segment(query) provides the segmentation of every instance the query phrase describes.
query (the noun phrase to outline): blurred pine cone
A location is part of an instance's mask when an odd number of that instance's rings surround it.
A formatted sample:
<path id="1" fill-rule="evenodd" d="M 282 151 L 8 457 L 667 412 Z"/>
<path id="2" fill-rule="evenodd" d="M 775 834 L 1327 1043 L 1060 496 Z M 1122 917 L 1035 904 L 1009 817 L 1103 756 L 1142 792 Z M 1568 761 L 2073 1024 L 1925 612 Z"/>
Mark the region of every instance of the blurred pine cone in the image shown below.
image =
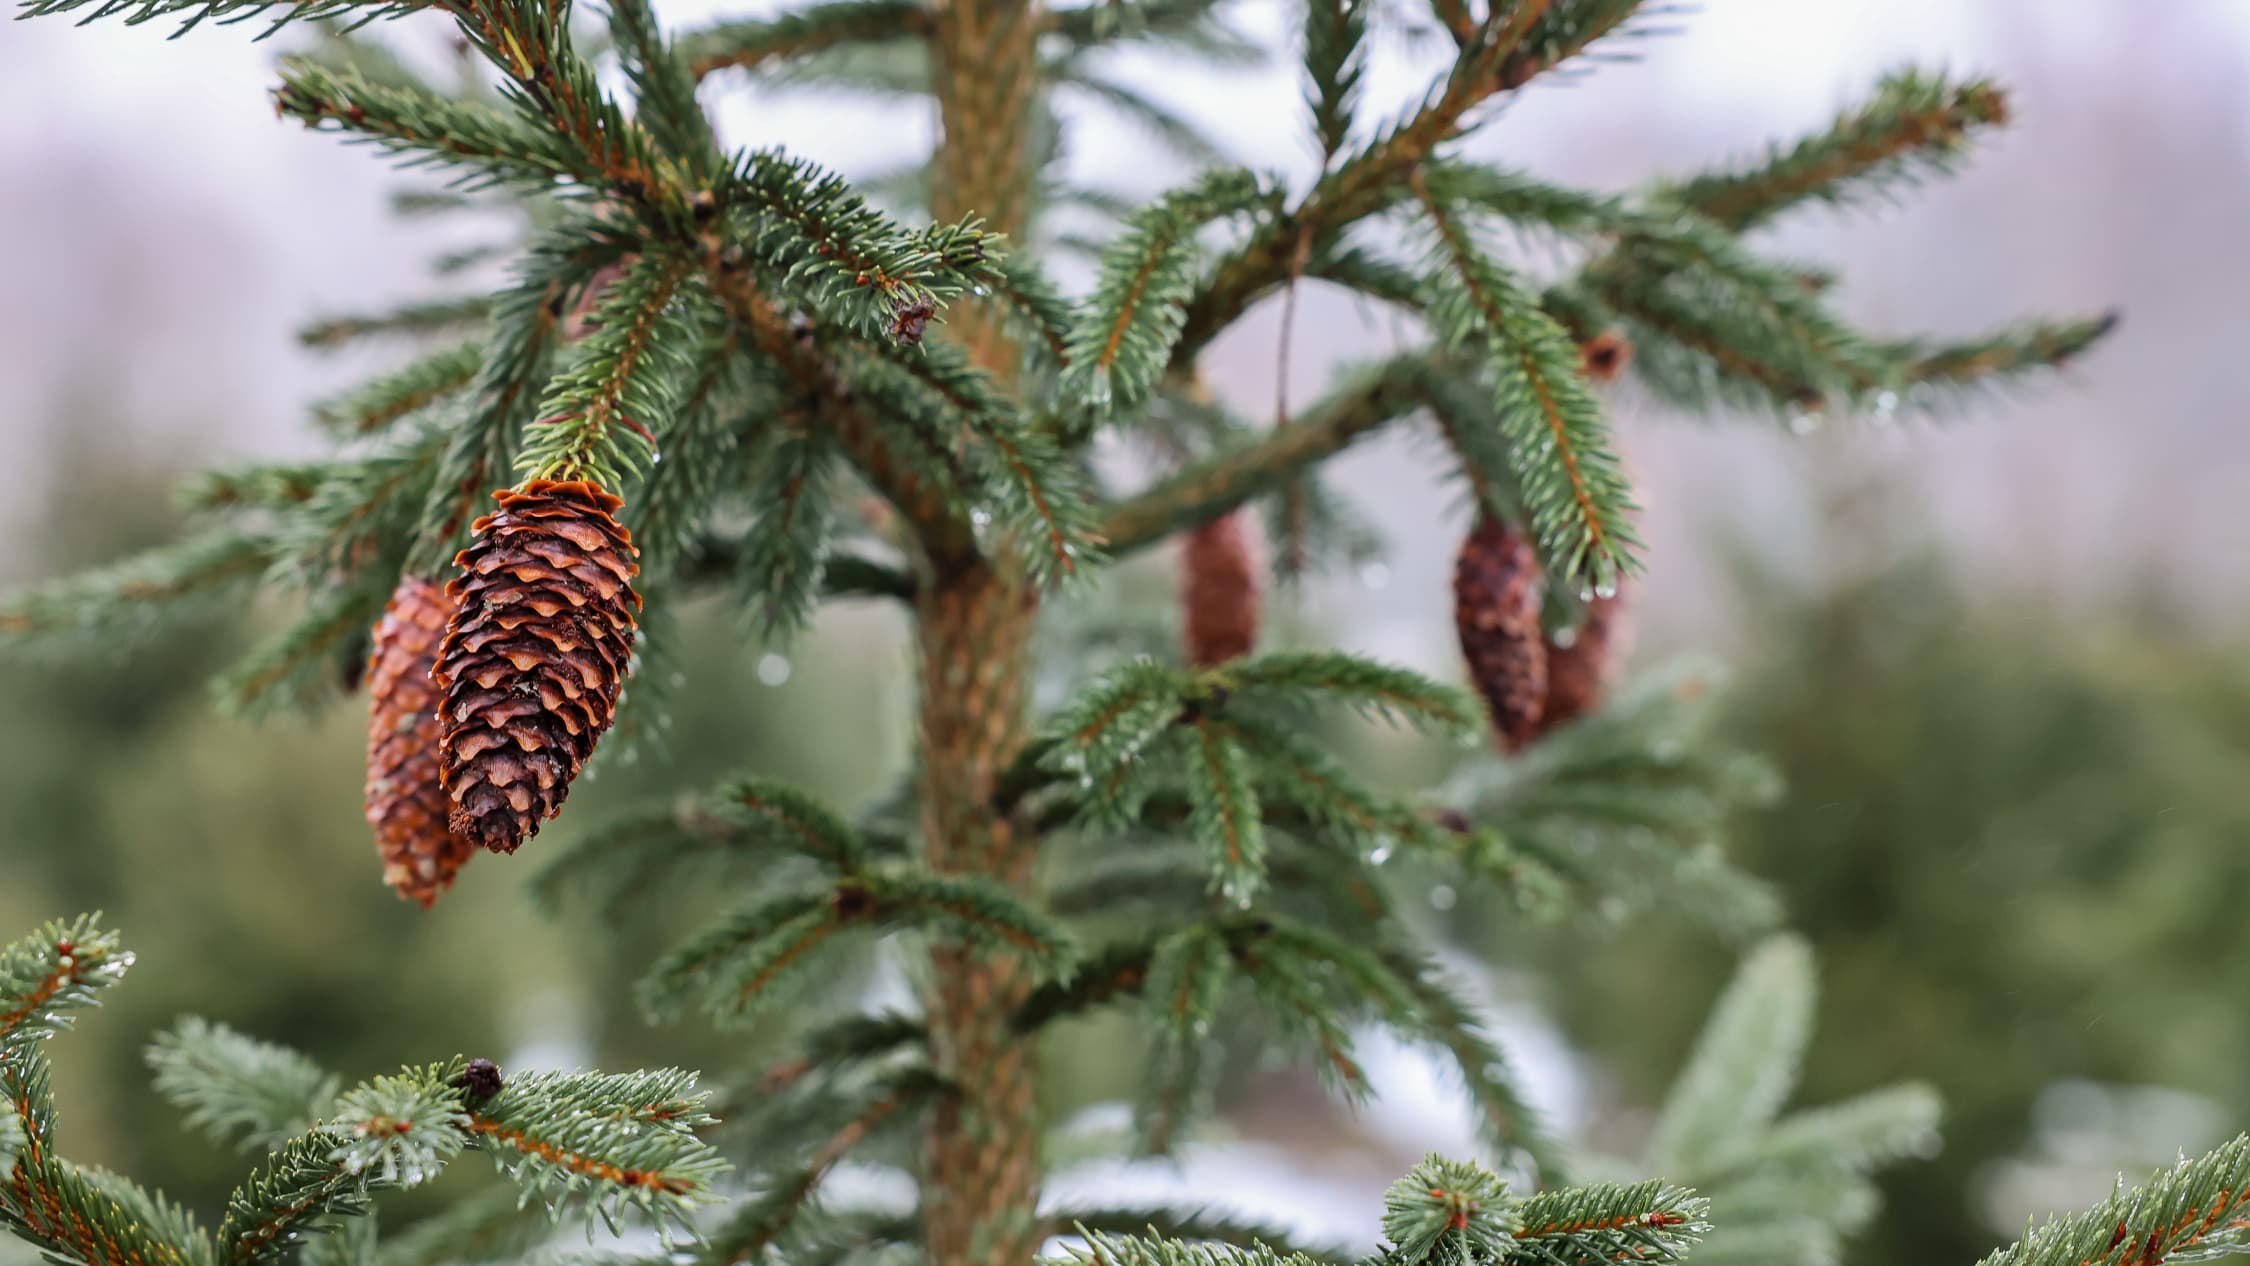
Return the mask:
<path id="1" fill-rule="evenodd" d="M 1189 533 L 1184 542 L 1182 592 L 1186 653 L 1189 663 L 1201 667 L 1213 666 L 1249 654 L 1255 647 L 1261 616 L 1261 586 L 1256 553 L 1242 511 L 1236 510 L 1215 518 Z"/>
<path id="2" fill-rule="evenodd" d="M 613 518 L 621 499 L 586 481 L 533 480 L 521 489 L 496 493 L 498 510 L 473 524 L 476 539 L 455 560 L 462 571 L 446 588 L 457 607 L 439 655 L 435 679 L 444 692 L 441 772 L 452 803 L 451 828 L 493 851 L 512 852 L 558 811 L 599 737 L 610 725 L 634 648 L 640 600 L 631 583 L 639 570 L 629 532 Z"/>
<path id="3" fill-rule="evenodd" d="M 1490 516 L 1482 518 L 1460 547 L 1454 582 L 1457 632 L 1472 682 L 1487 702 L 1496 734 L 1507 751 L 1518 751 L 1538 734 L 1549 685 L 1548 653 L 1541 629 L 1542 577 L 1537 555 L 1528 537 Z"/>
<path id="4" fill-rule="evenodd" d="M 1547 637 L 1548 688 L 1540 728 L 1542 732 L 1597 709 L 1632 646 L 1627 589 L 1622 588 L 1614 596 L 1593 598 L 1576 628 Z"/>
<path id="5" fill-rule="evenodd" d="M 452 607 L 439 584 L 425 578 L 407 575 L 400 582 L 373 632 L 367 676 L 371 694 L 365 799 L 367 819 L 374 829 L 388 886 L 427 909 L 447 890 L 474 852 L 474 844 L 449 829 L 450 804 L 440 780 L 438 690 L 430 675 Z"/>

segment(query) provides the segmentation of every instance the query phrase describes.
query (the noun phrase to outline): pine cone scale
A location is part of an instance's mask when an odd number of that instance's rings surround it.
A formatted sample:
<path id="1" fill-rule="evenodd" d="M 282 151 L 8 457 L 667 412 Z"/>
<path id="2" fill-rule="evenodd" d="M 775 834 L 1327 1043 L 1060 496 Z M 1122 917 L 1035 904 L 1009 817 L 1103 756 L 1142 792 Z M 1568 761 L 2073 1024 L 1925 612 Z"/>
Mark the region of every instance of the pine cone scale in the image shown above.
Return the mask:
<path id="1" fill-rule="evenodd" d="M 589 482 L 539 480 L 497 495 L 499 510 L 476 521 L 476 540 L 456 559 L 461 571 L 448 590 L 460 603 L 440 657 L 438 677 L 446 692 L 443 767 L 455 827 L 494 851 L 512 852 L 558 812 L 600 735 L 609 728 L 632 656 L 640 600 L 631 583 L 639 572 L 630 533 L 613 517 L 622 502 Z"/>

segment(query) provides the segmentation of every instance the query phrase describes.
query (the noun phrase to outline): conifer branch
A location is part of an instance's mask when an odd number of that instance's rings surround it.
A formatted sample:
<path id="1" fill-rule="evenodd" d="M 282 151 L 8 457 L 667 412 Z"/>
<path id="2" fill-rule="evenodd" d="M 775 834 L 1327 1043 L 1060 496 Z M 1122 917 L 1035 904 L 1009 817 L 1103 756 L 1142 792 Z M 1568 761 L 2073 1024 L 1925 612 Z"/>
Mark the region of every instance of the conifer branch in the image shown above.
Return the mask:
<path id="1" fill-rule="evenodd" d="M 763 1257 L 800 1217 L 829 1171 L 871 1136 L 902 1113 L 923 1104 L 944 1091 L 944 1086 L 923 1073 L 909 1072 L 876 1083 L 837 1130 L 821 1143 L 801 1166 L 783 1172 L 764 1191 L 741 1207 L 726 1225 L 707 1236 L 696 1258 L 697 1266 L 732 1266 Z"/>
<path id="2" fill-rule="evenodd" d="M 689 364 L 693 319 L 684 311 L 693 301 L 682 293 L 692 275 L 692 260 L 665 251 L 640 255 L 605 293 L 596 309 L 597 330 L 583 342 L 577 364 L 557 376 L 538 408 L 540 420 L 517 462 L 526 479 L 587 479 L 610 488 L 623 483 L 626 472 L 643 470 L 657 453 L 660 435 L 668 429 Z"/>
<path id="3" fill-rule="evenodd" d="M 472 1108 L 465 1129 L 494 1155 L 495 1162 L 531 1196 L 551 1205 L 579 1198 L 612 1225 L 627 1207 L 638 1209 L 661 1221 L 685 1225 L 694 1208 L 712 1199 L 711 1184 L 728 1166 L 696 1132 L 712 1122 L 689 1074 L 674 1069 L 624 1075 L 537 1073 L 512 1076 L 495 1097 Z"/>
<path id="4" fill-rule="evenodd" d="M 1415 410 L 1421 402 L 1413 380 L 1419 368 L 1414 358 L 1403 358 L 1368 369 L 1319 403 L 1241 447 L 1192 464 L 1142 492 L 1109 508 L 1101 532 L 1111 556 L 1121 557 L 1150 546 L 1179 530 L 1204 523 L 1284 481 L 1292 473 L 1337 453 L 1367 433 Z"/>
<path id="5" fill-rule="evenodd" d="M 2084 1213 L 2053 1218 L 2030 1231 L 2023 1239 L 1982 1259 L 1978 1266 L 2163 1266 L 2167 1263 L 2203 1260 L 2250 1250 L 2250 1136 L 2239 1136 L 2205 1156 L 2182 1162 L 2132 1191 L 2121 1191 Z"/>
<path id="6" fill-rule="evenodd" d="M 1895 345 L 1891 352 L 1906 364 L 1904 376 L 1909 384 L 1944 388 L 1971 387 L 2023 377 L 2042 370 L 2061 369 L 2115 329 L 2121 317 L 2113 311 L 2095 317 L 2053 322 L 2033 322 L 2000 330 L 1986 336 L 1952 343 L 1912 342 Z"/>
<path id="7" fill-rule="evenodd" d="M 1370 3 L 1365 0 L 1312 0 L 1306 7 L 1304 64 L 1307 78 L 1306 100 L 1324 159 L 1341 152 L 1356 110 L 1365 64 Z"/>
<path id="8" fill-rule="evenodd" d="M 1523 1266 L 1607 1266 L 1616 1262 L 1671 1261 L 1682 1258 L 1708 1228 L 1708 1202 L 1683 1189 L 1652 1181 L 1629 1186 L 1600 1184 L 1543 1192 L 1524 1201 L 1518 1211 L 1520 1222 L 1508 1259 Z"/>
<path id="9" fill-rule="evenodd" d="M 214 613 L 252 587 L 273 559 L 273 545 L 266 536 L 223 527 L 172 545 L 151 550 L 101 569 L 15 591 L 0 603 L 0 652 L 13 657 L 84 653 L 90 646 L 113 647 L 134 643 L 172 625 Z"/>
<path id="10" fill-rule="evenodd" d="M 1195 233 L 1214 219 L 1246 210 L 1262 196 L 1260 182 L 1249 172 L 1222 170 L 1172 194 L 1134 217 L 1127 231 L 1104 253 L 1097 288 L 1072 323 L 1066 351 L 1065 391 L 1100 415 L 1139 404 L 1168 363 L 1184 317 L 1180 305 L 1192 292 L 1197 255 Z"/>
<path id="11" fill-rule="evenodd" d="M 566 139 L 533 126 L 515 114 L 473 102 L 452 100 L 417 88 L 373 81 L 354 71 L 300 58 L 283 62 L 281 86 L 273 92 L 276 112 L 302 121 L 308 129 L 341 132 L 405 158 L 405 166 L 445 165 L 466 168 L 467 189 L 506 185 L 535 189 L 565 177 L 594 178 L 600 175 Z M 382 318 L 335 318 L 307 328 L 299 337 L 309 346 L 332 346 L 373 332 L 421 332 L 464 324 L 484 316 L 482 300 L 414 308 Z"/>
<path id="12" fill-rule="evenodd" d="M 188 1123 L 218 1142 L 234 1142 L 248 1149 L 271 1150 L 304 1133 L 329 1116 L 341 1089 L 337 1079 L 298 1051 L 258 1041 L 200 1018 L 190 1017 L 156 1038 L 146 1053 L 158 1092 L 185 1111 Z"/>
<path id="13" fill-rule="evenodd" d="M 484 361 L 484 348 L 480 342 L 471 341 L 432 353 L 352 391 L 316 406 L 313 412 L 326 431 L 340 437 L 361 437 L 381 433 L 395 422 L 463 391 L 476 379 Z"/>
<path id="14" fill-rule="evenodd" d="M 98 1004 L 98 993 L 116 983 L 133 964 L 133 955 L 123 949 L 116 935 L 101 928 L 95 915 L 67 921 L 58 920 L 0 950 L 0 1052 L 8 1052 L 49 1037 L 71 1026 L 76 1011 Z"/>
<path id="15" fill-rule="evenodd" d="M 1211 1207 L 1144 1206 L 1131 1204 L 1070 1206 L 1044 1212 L 1045 1237 L 1050 1239 L 1078 1232 L 1113 1235 L 1149 1235 L 1182 1242 L 1202 1242 L 1252 1251 L 1260 1247 L 1297 1259 L 1333 1266 L 1343 1266 L 1353 1260 L 1350 1254 L 1335 1245 L 1305 1243 L 1287 1228 Z"/>
<path id="16" fill-rule="evenodd" d="M 681 39 L 678 49 L 697 78 L 726 68 L 758 69 L 770 62 L 805 56 L 853 44 L 927 38 L 931 23 L 928 7 L 913 0 L 827 0 L 769 19 L 727 22 Z"/>
<path id="17" fill-rule="evenodd" d="M 1507 435 L 1516 484 L 1551 573 L 1586 577 L 1598 589 L 1612 589 L 1636 567 L 1633 506 L 1597 403 L 1582 379 L 1576 343 L 1494 262 L 1477 249 L 1453 215 L 1418 176 L 1411 182 L 1437 239 L 1436 260 L 1444 285 L 1433 317 L 1450 344 L 1480 343 L 1496 382 L 1496 416 Z"/>
<path id="18" fill-rule="evenodd" d="M 1793 937 L 1775 937 L 1749 954 L 1712 1014 L 1687 1067 L 1675 1085 L 1652 1135 L 1651 1153 L 1668 1171 L 1689 1173 L 1718 1160 L 1771 1123 L 1791 1093 L 1811 1027 L 1814 984 L 1809 948 Z"/>
<path id="19" fill-rule="evenodd" d="M 275 9 L 282 10 L 257 38 L 269 36 L 291 21 L 339 20 L 354 25 L 410 13 L 430 6 L 435 0 L 23 0 L 21 18 L 68 14 L 77 16 L 80 25 L 122 15 L 127 25 L 137 25 L 162 18 L 181 16 L 182 22 L 173 39 L 208 20 L 223 25 L 255 20 Z"/>
<path id="20" fill-rule="evenodd" d="M 2006 94 L 1989 79 L 1954 82 L 1943 76 L 1909 69 L 1884 77 L 1867 103 L 1840 115 L 1828 128 L 1785 149 L 1776 146 L 1762 162 L 1732 171 L 1699 177 L 1663 190 L 1663 196 L 1736 232 L 1752 228 L 1807 200 L 1842 205 L 1928 175 L 1944 175 L 1977 132 L 2008 122 Z"/>

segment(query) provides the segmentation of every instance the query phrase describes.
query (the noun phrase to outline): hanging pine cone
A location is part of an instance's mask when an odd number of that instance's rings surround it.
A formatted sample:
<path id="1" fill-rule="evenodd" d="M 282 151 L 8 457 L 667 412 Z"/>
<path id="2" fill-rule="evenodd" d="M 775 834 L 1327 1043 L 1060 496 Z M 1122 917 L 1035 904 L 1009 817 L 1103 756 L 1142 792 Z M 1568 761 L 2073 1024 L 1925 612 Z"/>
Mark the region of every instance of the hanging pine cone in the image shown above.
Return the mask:
<path id="1" fill-rule="evenodd" d="M 428 579 L 411 575 L 402 579 L 374 630 L 367 670 L 370 698 L 365 815 L 374 829 L 384 867 L 383 878 L 403 898 L 431 907 L 474 853 L 475 844 L 448 829 L 450 804 L 440 781 L 438 691 L 430 676 L 451 608 L 442 587 Z"/>
<path id="2" fill-rule="evenodd" d="M 1196 666 L 1209 667 L 1246 655 L 1255 647 L 1261 616 L 1261 585 L 1256 553 L 1242 511 L 1237 510 L 1217 517 L 1194 530 L 1185 538 L 1182 560 L 1182 597 L 1187 661 Z"/>
<path id="3" fill-rule="evenodd" d="M 1518 751 L 1538 734 L 1548 688 L 1548 659 L 1541 628 L 1542 576 L 1535 549 L 1527 537 L 1496 518 L 1483 517 L 1461 546 L 1454 580 L 1457 631 L 1472 682 L 1486 700 L 1497 736 L 1506 751 Z"/>
<path id="4" fill-rule="evenodd" d="M 491 850 L 511 853 L 557 812 L 598 738 L 610 725 L 633 650 L 640 599 L 630 584 L 639 570 L 629 532 L 613 518 L 621 499 L 588 482 L 536 480 L 496 495 L 499 510 L 474 523 L 475 541 L 456 558 L 462 573 L 446 589 L 456 607 L 434 675 L 444 693 L 441 772 L 452 803 L 451 828 Z"/>
<path id="5" fill-rule="evenodd" d="M 1628 590 L 1621 588 L 1614 596 L 1591 599 L 1578 626 L 1547 638 L 1548 686 L 1540 728 L 1542 732 L 1597 709 L 1631 648 Z"/>

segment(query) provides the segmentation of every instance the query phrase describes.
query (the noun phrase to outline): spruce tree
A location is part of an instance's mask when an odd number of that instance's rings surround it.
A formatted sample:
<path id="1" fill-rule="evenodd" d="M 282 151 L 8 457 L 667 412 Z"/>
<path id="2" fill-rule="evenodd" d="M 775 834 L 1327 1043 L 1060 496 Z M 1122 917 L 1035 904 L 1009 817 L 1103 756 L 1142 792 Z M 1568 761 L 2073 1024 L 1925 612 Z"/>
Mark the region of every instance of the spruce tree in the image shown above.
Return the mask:
<path id="1" fill-rule="evenodd" d="M 0 618 L 10 652 L 121 644 L 269 586 L 303 594 L 305 614 L 221 683 L 236 707 L 317 703 L 375 644 L 368 805 L 388 881 L 428 905 L 476 852 L 548 852 L 539 893 L 644 901 L 671 872 L 731 875 L 744 902 L 650 967 L 647 1010 L 787 1028 L 792 1053 L 708 1106 L 685 1073 L 517 1073 L 457 1056 L 350 1088 L 296 1053 L 191 1019 L 151 1050 L 158 1085 L 206 1132 L 261 1154 L 212 1233 L 155 1193 L 60 1157 L 44 1045 L 123 974 L 131 955 L 93 918 L 54 923 L 0 953 L 0 1218 L 56 1261 L 88 1266 L 435 1263 L 595 1256 L 717 1265 L 907 1254 L 940 1266 L 1016 1266 L 1044 1251 L 1102 1266 L 1335 1262 L 1337 1253 L 1219 1210 L 1043 1200 L 1042 1036 L 1074 1016 L 1129 1015 L 1149 1045 L 1128 1155 L 1173 1151 L 1206 1113 L 1225 1050 L 1253 1042 L 1298 1055 L 1347 1096 L 1369 1089 L 1353 1035 L 1379 1025 L 1456 1063 L 1488 1141 L 1488 1164 L 1432 1157 L 1389 1191 L 1373 1264 L 1585 1266 L 1622 1260 L 1819 1261 L 1871 1210 L 1870 1169 L 1931 1145 L 1935 1105 L 1912 1085 L 1785 1115 L 1810 1013 L 1810 963 L 1795 940 L 1764 940 L 1719 1008 L 1639 1159 L 1578 1155 L 1544 1129 L 1430 929 L 1403 913 L 1387 860 L 1441 870 L 1497 910 L 1679 911 L 1746 939 L 1777 921 L 1772 898 L 1709 847 L 1729 810 L 1770 790 L 1762 765 L 1703 732 L 1704 683 L 1676 676 L 1606 699 L 1641 540 L 1602 394 L 1619 375 L 1692 408 L 1797 417 L 1924 409 L 2056 366 L 2096 341 L 2108 320 L 2034 321 L 1960 342 L 1864 335 L 1834 314 L 1822 272 L 1759 254 L 1744 236 L 1804 203 L 1858 203 L 1939 172 L 2008 110 L 1991 82 L 1903 72 L 1820 132 L 1741 165 L 1615 197 L 1570 190 L 1469 155 L 1463 141 L 1513 96 L 1614 54 L 1655 15 L 1638 0 L 1309 1 L 1296 45 L 1320 173 L 1307 183 L 1217 163 L 1144 206 L 1063 180 L 1055 93 L 1087 92 L 1195 148 L 1174 108 L 1105 77 L 1096 53 L 1135 40 L 1191 63 L 1255 55 L 1204 0 L 833 0 L 669 37 L 643 0 L 584 16 L 556 0 L 24 0 L 25 15 L 314 28 L 272 94 L 278 113 L 450 178 L 401 196 L 402 212 L 504 211 L 523 231 L 506 288 L 317 324 L 309 343 L 408 332 L 429 350 L 316 411 L 333 457 L 214 473 L 188 491 L 207 526 L 176 546 L 10 600 Z M 843 597 L 898 603 L 916 631 L 916 769 L 897 794 L 855 816 L 755 773 L 552 847 L 535 842 L 615 723 L 661 707 L 666 623 L 684 600 L 717 591 L 780 633 Z M 1321 649 L 1261 650 L 1244 508 L 1270 510 L 1285 571 L 1351 545 L 1351 522 L 1321 463 L 1369 434 L 1428 428 L 1469 501 L 1457 602 L 1474 695 L 1370 659 Z M 1402 310 L 1427 336 L 1269 426 L 1250 425 L 1200 389 L 1196 362 L 1222 331 L 1311 278 Z M 926 167 L 883 181 L 895 214 L 807 156 L 721 146 L 699 102 L 740 74 L 934 97 L 943 134 Z M 2239 1141 L 1996 1254 L 1996 1266 L 2155 1266 L 2239 1248 L 2250 1222 L 2250 1142 Z M 1187 536 L 1185 653 L 1102 656 L 1087 630 L 1112 565 Z M 1428 796 L 1384 791 L 1317 737 L 1337 711 L 1458 737 L 1484 751 Z M 522 1192 L 378 1235 L 371 1197 L 428 1180 L 463 1151 L 487 1151 Z M 1452 63 L 1402 114 L 1378 119 L 1359 100 L 1371 40 L 1388 25 L 1425 27 Z M 921 1006 L 871 1014 L 804 987 L 869 948 L 910 964 Z M 383 51 L 375 22 L 449 27 L 481 69 L 443 87 Z M 1085 294 L 1051 282 L 1060 209 L 1112 217 Z M 845 1160 L 904 1174 L 910 1206 L 827 1191 Z M 548 1213 L 589 1212 L 626 1238 L 592 1249 L 547 1239 Z M 1561 243 L 1572 266 L 1544 272 L 1509 248 L 1511 228 Z M 1092 669 L 1051 709 L 1033 690 L 1045 634 L 1050 670 Z M 1139 441 L 1146 463 L 1096 459 L 1108 440 Z"/>

